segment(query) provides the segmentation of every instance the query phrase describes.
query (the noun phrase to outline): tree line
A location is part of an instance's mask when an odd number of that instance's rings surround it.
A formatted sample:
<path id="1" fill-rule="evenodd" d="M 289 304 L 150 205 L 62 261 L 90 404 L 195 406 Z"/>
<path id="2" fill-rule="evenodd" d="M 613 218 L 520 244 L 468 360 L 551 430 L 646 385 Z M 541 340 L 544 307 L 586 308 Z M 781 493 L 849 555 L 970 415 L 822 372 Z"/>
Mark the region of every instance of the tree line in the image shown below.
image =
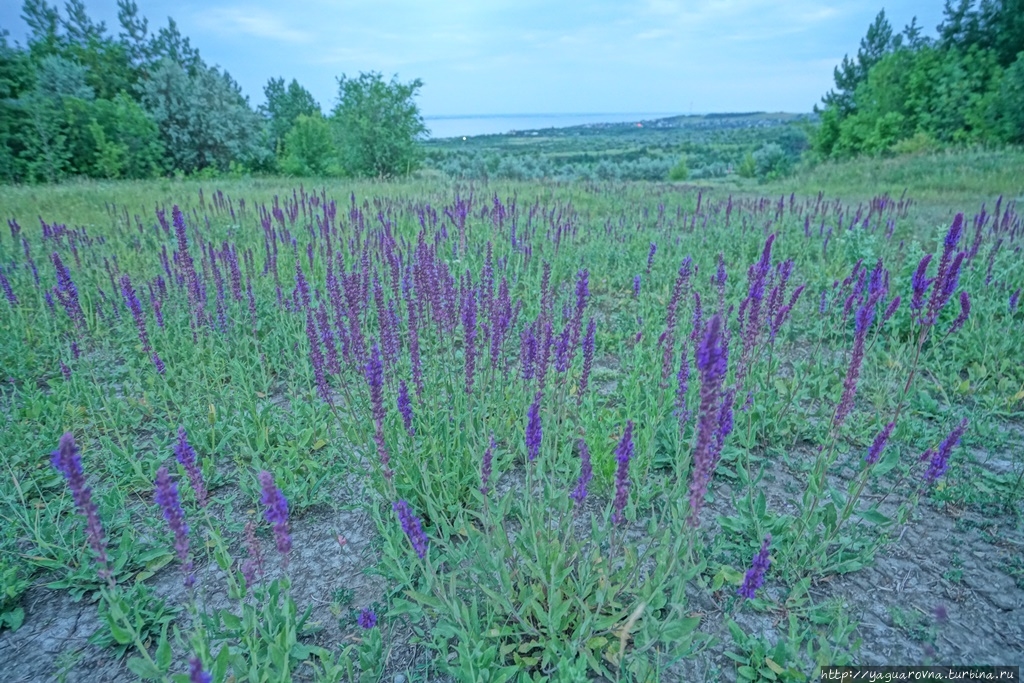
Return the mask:
<path id="1" fill-rule="evenodd" d="M 210 175 L 238 172 L 385 177 L 409 173 L 421 161 L 417 141 L 426 131 L 414 99 L 423 82 L 403 83 L 374 72 L 339 78 L 338 104 L 325 116 L 313 96 L 296 80 L 270 79 L 264 89 L 266 103 L 255 109 L 226 70 L 207 64 L 173 20 L 153 32 L 133 0 L 118 0 L 118 34 L 90 18 L 82 0 L 67 0 L 62 11 L 44 0 L 24 0 L 21 15 L 29 30 L 25 46 L 11 42 L 9 31 L 0 28 L 0 182 L 55 182 L 74 175 L 96 178 L 143 178 L 171 175 Z"/>
<path id="2" fill-rule="evenodd" d="M 953 144 L 1024 144 L 1024 0 L 945 0 L 943 19 L 935 37 L 926 37 L 915 19 L 900 32 L 895 32 L 882 10 L 868 29 L 854 58 L 846 56 L 834 72 L 835 88 L 826 95 L 818 112 L 822 120 L 813 140 L 813 152 L 820 158 L 842 158 L 855 155 L 922 151 Z"/>

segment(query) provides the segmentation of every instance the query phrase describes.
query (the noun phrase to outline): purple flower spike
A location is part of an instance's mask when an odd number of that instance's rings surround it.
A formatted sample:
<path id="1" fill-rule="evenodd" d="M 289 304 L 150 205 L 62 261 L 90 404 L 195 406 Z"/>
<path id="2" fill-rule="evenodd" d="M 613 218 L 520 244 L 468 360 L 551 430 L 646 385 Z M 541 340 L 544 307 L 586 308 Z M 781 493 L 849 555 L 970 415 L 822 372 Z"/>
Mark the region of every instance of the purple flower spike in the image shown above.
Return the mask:
<path id="1" fill-rule="evenodd" d="M 377 623 L 377 616 L 373 610 L 368 608 L 364 608 L 360 612 L 357 618 L 357 622 L 360 628 L 367 630 L 373 629 Z"/>
<path id="2" fill-rule="evenodd" d="M 179 425 L 178 432 L 178 441 L 174 450 L 177 461 L 183 465 L 200 507 L 205 507 L 207 503 L 208 493 L 197 459 L 197 454 L 188 441 L 185 429 Z"/>
<path id="3" fill-rule="evenodd" d="M 960 293 L 960 300 L 961 312 L 950 328 L 948 334 L 952 334 L 958 331 L 964 324 L 970 315 L 971 307 L 969 296 L 965 290 Z"/>
<path id="4" fill-rule="evenodd" d="M 865 457 L 866 464 L 871 465 L 877 463 L 886 446 L 887 442 L 890 437 L 894 427 L 894 423 L 890 421 L 876 437 Z"/>
<path id="5" fill-rule="evenodd" d="M 159 506 L 168 525 L 174 535 L 176 553 L 186 575 L 185 586 L 190 587 L 194 582 L 194 576 L 192 572 L 192 563 L 189 556 L 189 528 L 184 517 L 184 512 L 181 506 L 176 484 L 172 481 L 166 467 L 162 467 L 158 470 L 155 482 L 155 502 Z"/>
<path id="6" fill-rule="evenodd" d="M 933 484 L 944 475 L 948 468 L 948 463 L 952 450 L 959 442 L 967 428 L 968 422 L 965 417 L 940 445 L 937 451 L 930 454 L 930 461 L 929 466 L 925 474 L 925 479 L 928 484 Z"/>
<path id="7" fill-rule="evenodd" d="M 633 282 L 633 294 L 634 298 L 638 298 L 640 294 L 641 286 L 641 275 L 635 275 Z"/>
<path id="8" fill-rule="evenodd" d="M 189 674 L 189 683 L 212 683 L 213 677 L 211 673 L 206 672 L 203 668 L 201 660 L 197 657 L 193 657 L 190 661 Z"/>
<path id="9" fill-rule="evenodd" d="M 589 377 L 592 370 L 595 348 L 595 344 L 596 324 L 593 318 L 589 318 L 587 329 L 582 344 L 583 365 L 579 383 L 577 401 L 581 404 L 589 382 Z"/>
<path id="10" fill-rule="evenodd" d="M 261 501 L 266 508 L 265 513 L 265 518 L 273 527 L 277 548 L 286 562 L 292 546 L 292 541 L 288 529 L 288 509 L 287 502 L 283 494 L 276 485 L 272 474 L 264 470 L 260 472 L 259 479 L 262 490 Z"/>
<path id="11" fill-rule="evenodd" d="M 61 437 L 58 449 L 51 454 L 51 463 L 66 479 L 74 502 L 80 514 L 86 518 L 86 535 L 90 546 L 96 554 L 99 567 L 98 573 L 101 579 L 109 579 L 111 575 L 107 562 L 106 541 L 97 508 L 91 498 L 91 489 L 86 483 L 80 454 L 72 434 L 68 432 Z"/>
<path id="12" fill-rule="evenodd" d="M 756 590 L 764 584 L 765 576 L 769 568 L 771 563 L 768 551 L 771 541 L 771 536 L 769 533 L 766 537 L 759 551 L 753 558 L 751 567 L 746 573 L 743 583 L 736 593 L 745 599 L 754 599 Z"/>
<path id="13" fill-rule="evenodd" d="M 696 438 L 693 451 L 690 490 L 690 525 L 696 528 L 699 524 L 699 513 L 718 455 L 718 450 L 724 439 L 723 419 L 731 419 L 731 413 L 722 409 L 722 385 L 728 368 L 728 352 L 722 315 L 715 314 L 708 322 L 696 354 L 696 363 L 701 381 L 699 408 Z"/>
<path id="14" fill-rule="evenodd" d="M 592 469 L 590 453 L 584 439 L 579 439 L 579 447 L 581 463 L 581 473 L 577 482 L 577 486 L 570 496 L 575 502 L 577 506 L 581 506 L 588 494 L 588 485 L 592 478 Z"/>
<path id="15" fill-rule="evenodd" d="M 404 426 L 410 436 L 414 436 L 415 432 L 412 423 L 412 406 L 407 383 L 404 380 L 400 380 L 397 402 L 398 410 L 402 417 Z"/>
<path id="16" fill-rule="evenodd" d="M 542 393 L 538 391 L 535 395 L 534 401 L 531 405 L 528 411 L 526 433 L 525 437 L 528 454 L 528 460 L 531 462 L 535 460 L 540 451 L 542 439 L 542 427 L 540 413 L 540 405 Z"/>
<path id="17" fill-rule="evenodd" d="M 423 560 L 426 556 L 428 544 L 428 539 L 422 528 L 420 520 L 415 516 L 407 502 L 403 500 L 399 500 L 393 504 L 393 508 L 397 514 L 404 533 L 405 533 L 418 557 Z"/>
<path id="18" fill-rule="evenodd" d="M 926 275 L 928 266 L 932 258 L 932 254 L 927 254 L 921 259 L 912 279 L 912 285 L 913 295 L 911 300 L 910 309 L 916 319 L 920 319 L 924 304 L 924 297 L 932 282 Z"/>
<path id="19" fill-rule="evenodd" d="M 615 454 L 617 465 L 615 482 L 616 494 L 614 499 L 612 521 L 616 524 L 623 522 L 625 518 L 623 514 L 628 498 L 628 493 L 630 484 L 628 474 L 628 467 L 634 453 L 634 446 L 632 438 L 633 422 L 628 420 L 626 427 L 616 450 Z"/>

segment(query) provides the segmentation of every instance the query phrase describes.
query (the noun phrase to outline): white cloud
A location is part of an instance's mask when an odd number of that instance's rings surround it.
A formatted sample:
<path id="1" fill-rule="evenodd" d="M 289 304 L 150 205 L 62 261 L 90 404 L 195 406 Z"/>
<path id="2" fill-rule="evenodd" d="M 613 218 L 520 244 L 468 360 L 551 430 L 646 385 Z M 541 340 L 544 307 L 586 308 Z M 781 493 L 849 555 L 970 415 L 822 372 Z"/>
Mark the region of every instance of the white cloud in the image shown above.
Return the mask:
<path id="1" fill-rule="evenodd" d="M 288 26 L 284 20 L 265 10 L 253 7 L 236 7 L 213 8 L 196 15 L 196 22 L 204 28 L 228 35 L 244 35 L 275 40 L 288 43 L 303 44 L 313 42 L 314 36 L 310 33 Z"/>

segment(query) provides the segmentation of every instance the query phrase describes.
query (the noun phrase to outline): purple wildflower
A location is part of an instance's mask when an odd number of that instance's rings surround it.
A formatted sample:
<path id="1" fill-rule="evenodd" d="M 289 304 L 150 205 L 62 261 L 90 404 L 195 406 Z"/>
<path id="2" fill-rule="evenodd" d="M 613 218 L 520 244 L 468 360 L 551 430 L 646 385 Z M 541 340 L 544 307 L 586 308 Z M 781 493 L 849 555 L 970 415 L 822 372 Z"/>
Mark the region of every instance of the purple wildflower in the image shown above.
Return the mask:
<path id="1" fill-rule="evenodd" d="M 80 514 L 86 518 L 86 534 L 89 544 L 96 554 L 99 566 L 99 577 L 105 579 L 110 579 L 111 575 L 107 561 L 105 536 L 96 505 L 92 500 L 90 487 L 86 483 L 79 450 L 71 433 L 67 432 L 61 437 L 58 449 L 51 453 L 51 463 L 66 479 L 74 502 Z"/>
<path id="2" fill-rule="evenodd" d="M 149 353 L 151 349 L 147 331 L 145 318 L 140 301 L 137 296 L 128 274 L 123 274 L 120 279 L 121 290 L 127 306 L 132 314 L 137 330 L 143 353 Z"/>
<path id="3" fill-rule="evenodd" d="M 1019 288 L 1009 297 L 1009 310 L 1012 314 L 1016 310 L 1022 290 Z"/>
<path id="4" fill-rule="evenodd" d="M 569 495 L 575 502 L 577 506 L 582 505 L 588 493 L 587 489 L 588 485 L 592 478 L 592 469 L 590 453 L 584 439 L 579 439 L 579 447 L 581 463 L 581 473 L 578 479 L 576 489 Z"/>
<path id="5" fill-rule="evenodd" d="M 321 342 L 314 319 L 313 313 L 307 306 L 306 311 L 306 334 L 309 347 L 309 355 L 314 375 L 314 380 L 317 388 L 317 392 L 322 400 L 330 405 L 332 400 L 325 370 L 325 361 L 321 346 Z"/>
<path id="6" fill-rule="evenodd" d="M 640 294 L 641 286 L 641 277 L 639 274 L 634 276 L 633 285 L 633 294 L 634 298 L 638 298 Z"/>
<path id="7" fill-rule="evenodd" d="M 753 558 L 751 567 L 746 573 L 743 583 L 736 593 L 745 599 L 754 599 L 756 590 L 764 584 L 765 576 L 770 566 L 769 548 L 771 541 L 771 534 L 765 536 L 766 537 L 759 551 Z"/>
<path id="8" fill-rule="evenodd" d="M 367 630 L 373 629 L 377 623 L 377 616 L 373 610 L 368 608 L 364 608 L 360 612 L 357 618 L 357 622 L 360 628 Z"/>
<path id="9" fill-rule="evenodd" d="M 393 508 L 397 514 L 404 533 L 405 533 L 418 557 L 423 560 L 426 556 L 428 544 L 428 539 L 422 528 L 420 520 L 415 516 L 407 502 L 403 500 L 399 500 L 393 504 Z"/>
<path id="10" fill-rule="evenodd" d="M 206 672 L 203 668 L 202 661 L 197 657 L 190 658 L 189 677 L 189 683 L 212 683 L 213 677 L 211 673 Z"/>
<path id="11" fill-rule="evenodd" d="M 0 286 L 3 290 L 6 298 L 12 307 L 18 305 L 18 299 L 14 292 L 8 279 L 4 274 L 3 269 L 0 269 Z"/>
<path id="12" fill-rule="evenodd" d="M 890 319 L 901 304 L 901 297 L 897 295 L 887 306 L 883 314 L 881 324 L 884 325 Z"/>
<path id="13" fill-rule="evenodd" d="M 65 311 L 76 327 L 81 330 L 85 328 L 85 320 L 78 296 L 78 291 L 66 267 L 57 252 L 52 252 L 51 259 L 55 267 L 57 278 L 57 285 L 54 292 Z"/>
<path id="14" fill-rule="evenodd" d="M 402 417 L 404 426 L 410 436 L 414 436 L 415 432 L 412 423 L 412 407 L 407 384 L 404 380 L 400 380 L 397 402 L 397 408 Z"/>
<path id="15" fill-rule="evenodd" d="M 192 572 L 192 562 L 189 556 L 189 530 L 180 501 L 176 484 L 172 481 L 166 467 L 159 467 L 155 482 L 155 502 L 159 506 L 168 525 L 174 535 L 174 546 L 179 560 L 186 575 L 185 584 L 189 588 L 194 582 L 194 576 Z"/>
<path id="16" fill-rule="evenodd" d="M 881 455 L 884 450 L 893 430 L 894 426 L 894 422 L 889 422 L 877 436 L 868 451 L 865 457 L 865 464 L 872 465 L 879 461 Z"/>
<path id="17" fill-rule="evenodd" d="M 174 450 L 177 461 L 183 465 L 198 503 L 202 507 L 206 506 L 208 494 L 202 474 L 197 461 L 197 453 L 189 443 L 184 427 L 178 426 L 178 441 Z"/>
<path id="18" fill-rule="evenodd" d="M 963 290 L 960 294 L 960 304 L 961 310 L 959 315 L 954 321 L 949 329 L 948 334 L 956 333 L 964 324 L 970 315 L 971 307 L 970 300 L 967 292 Z"/>
<path id="19" fill-rule="evenodd" d="M 158 374 L 162 375 L 166 373 L 166 367 L 164 363 L 157 353 L 154 351 L 151 356 L 151 360 Z"/>
<path id="20" fill-rule="evenodd" d="M 178 247 L 177 259 L 179 267 L 183 270 L 188 289 L 189 300 L 194 312 L 196 323 L 203 324 L 205 320 L 205 296 L 199 282 L 193 259 L 190 253 L 184 216 L 177 205 L 172 205 L 172 220 L 174 225 Z"/>
<path id="21" fill-rule="evenodd" d="M 538 391 L 535 395 L 534 401 L 528 409 L 527 424 L 525 438 L 528 454 L 528 460 L 531 462 L 535 460 L 540 451 L 542 439 L 542 427 L 540 413 L 540 407 L 542 392 Z"/>
<path id="22" fill-rule="evenodd" d="M 689 413 L 686 400 L 690 373 L 689 354 L 688 349 L 685 345 L 681 354 L 680 368 L 677 374 L 676 409 L 676 413 L 681 434 L 685 424 L 689 418 Z"/>
<path id="23" fill-rule="evenodd" d="M 480 491 L 485 496 L 489 491 L 489 484 L 492 471 L 492 462 L 494 451 L 496 445 L 494 435 L 492 432 L 487 448 L 484 453 L 481 464 L 481 484 Z"/>
<path id="24" fill-rule="evenodd" d="M 865 343 L 867 332 L 873 322 L 877 300 L 882 293 L 878 293 L 858 309 L 855 320 L 855 331 L 854 344 L 850 361 L 844 381 L 844 389 L 835 414 L 834 421 L 836 428 L 841 426 L 852 409 L 864 353 Z"/>
<path id="25" fill-rule="evenodd" d="M 721 410 L 721 390 L 728 366 L 728 354 L 723 321 L 721 315 L 715 314 L 707 323 L 704 334 L 696 354 L 696 362 L 701 381 L 699 412 L 696 439 L 693 451 L 690 491 L 690 524 L 695 527 L 699 525 L 699 513 L 713 469 L 715 459 L 716 433 L 720 430 Z"/>
<path id="26" fill-rule="evenodd" d="M 284 495 L 276 485 L 272 474 L 265 470 L 260 472 L 259 477 L 262 490 L 261 501 L 266 508 L 265 513 L 265 518 L 273 527 L 275 539 L 278 551 L 283 555 L 283 562 L 287 562 L 287 558 L 292 546 L 292 541 L 288 529 L 288 506 Z"/>
<path id="27" fill-rule="evenodd" d="M 654 257 L 657 250 L 656 244 L 652 242 L 650 245 L 648 257 L 647 262 L 647 274 L 650 274 L 653 264 Z"/>
<path id="28" fill-rule="evenodd" d="M 464 333 L 465 388 L 467 396 L 471 394 L 473 389 L 476 356 L 477 311 L 475 291 L 471 290 L 466 295 L 463 309 L 462 322 Z"/>
<path id="29" fill-rule="evenodd" d="M 615 453 L 617 464 L 615 483 L 616 492 L 613 504 L 613 512 L 612 519 L 613 523 L 618 524 L 625 520 L 623 512 L 628 499 L 628 492 L 630 484 L 628 474 L 628 467 L 634 453 L 634 446 L 632 438 L 633 422 L 628 421 Z"/>
<path id="30" fill-rule="evenodd" d="M 944 475 L 948 468 L 948 462 L 953 448 L 958 444 L 964 433 L 968 424 L 967 418 L 964 418 L 953 430 L 940 445 L 937 451 L 931 454 L 929 466 L 924 476 L 927 483 L 933 484 Z"/>
<path id="31" fill-rule="evenodd" d="M 256 534 L 256 527 L 254 521 L 250 520 L 245 524 L 245 540 L 248 558 L 242 565 L 242 571 L 247 585 L 253 585 L 257 579 L 263 576 L 264 572 L 264 562 L 263 555 Z"/>
<path id="32" fill-rule="evenodd" d="M 71 368 L 65 364 L 63 360 L 59 360 L 59 365 L 61 373 L 65 381 L 70 381 L 72 376 Z"/>
<path id="33" fill-rule="evenodd" d="M 924 306 L 924 297 L 932 282 L 926 275 L 928 266 L 932 258 L 932 254 L 926 254 L 921 260 L 912 278 L 912 285 L 913 295 L 911 300 L 910 309 L 914 315 L 915 319 L 919 320 Z"/>
<path id="34" fill-rule="evenodd" d="M 384 419 L 386 415 L 383 399 L 383 366 L 379 346 L 375 343 L 372 347 L 370 357 L 365 367 L 365 374 L 370 390 L 372 409 L 374 420 L 378 429 L 382 428 Z"/>

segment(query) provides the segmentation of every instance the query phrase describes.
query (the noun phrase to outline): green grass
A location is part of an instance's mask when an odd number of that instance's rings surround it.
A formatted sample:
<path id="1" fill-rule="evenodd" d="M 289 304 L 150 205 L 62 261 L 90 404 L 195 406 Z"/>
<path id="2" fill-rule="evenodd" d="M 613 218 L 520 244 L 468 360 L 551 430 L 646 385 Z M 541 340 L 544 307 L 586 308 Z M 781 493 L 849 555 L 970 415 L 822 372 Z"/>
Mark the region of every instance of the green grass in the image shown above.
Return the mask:
<path id="1" fill-rule="evenodd" d="M 378 674 L 381 647 L 413 647 L 390 638 L 399 631 L 429 653 L 429 668 L 467 680 L 609 677 L 635 681 L 713 675 L 808 681 L 822 664 L 858 660 L 856 626 L 838 598 L 812 588 L 867 568 L 917 510 L 944 505 L 975 507 L 1019 523 L 1021 478 L 980 474 L 966 447 L 1003 453 L 1021 468 L 1006 426 L 1022 417 L 1024 313 L 1008 304 L 1024 277 L 1010 232 L 987 223 L 976 237 L 971 217 L 1004 193 L 1003 212 L 1020 192 L 1020 152 L 976 152 L 819 166 L 773 184 L 448 183 L 427 177 L 396 183 L 253 178 L 0 188 L 0 203 L 22 232 L 0 238 L 0 264 L 18 302 L 0 301 L 0 412 L 8 424 L 0 438 L 5 595 L 0 624 L 16 628 L 21 598 L 31 581 L 101 601 L 99 642 L 132 654 L 131 671 L 165 680 L 197 655 L 218 680 L 344 679 Z M 347 618 L 314 641 L 291 586 L 320 584 L 323 554 L 295 551 L 281 573 L 270 526 L 261 515 L 259 472 L 266 470 L 287 499 L 292 528 L 313 539 L 338 533 L 312 521 L 357 508 L 370 520 L 366 570 L 382 578 L 378 629 L 361 634 Z M 223 598 L 216 609 L 190 593 L 171 606 L 155 590 L 156 580 L 181 566 L 151 492 L 159 467 L 167 466 L 180 491 L 202 589 Z M 911 276 L 924 254 L 934 254 L 928 274 L 935 277 L 950 219 L 967 214 L 958 250 L 978 245 L 932 325 L 911 315 Z M 66 430 L 74 434 L 107 537 L 103 541 L 116 581 L 103 578 L 65 482 L 46 457 Z M 920 453 L 937 447 L 963 418 L 969 425 L 939 483 L 924 483 Z M 53 252 L 67 265 L 85 314 L 82 328 L 45 295 L 57 284 Z M 213 499 L 202 507 L 186 467 L 174 460 L 178 426 L 184 426 Z M 771 569 L 752 600 L 736 595 L 753 557 L 770 534 Z M 192 289 L 174 226 L 161 227 L 155 210 L 181 206 L 199 290 Z M 255 584 L 242 566 L 250 521 L 275 569 Z M 714 381 L 700 365 L 714 328 L 728 334 L 727 374 Z M 421 558 L 395 513 L 394 503 L 406 500 L 428 539 Z M 126 274 L 138 294 L 151 350 L 146 350 L 120 288 Z M 751 329 L 749 268 L 766 263 L 760 321 Z M 846 420 L 835 417 L 860 343 L 864 357 Z M 863 456 L 889 420 L 895 422 L 890 443 L 873 466 Z M 903 606 L 892 618 L 913 639 L 929 627 Z M 702 424 L 721 430 L 732 407 L 733 430 L 701 452 Z M 593 470 L 587 497 L 574 502 L 586 452 Z M 972 313 L 955 333 L 960 291 L 969 293 Z M 372 388 L 373 344 L 381 346 L 383 384 Z M 332 587 L 331 622 L 353 598 Z M 547 329 L 552 342 L 543 386 L 537 375 Z M 592 364 L 582 347 L 589 321 L 596 329 Z M 412 397 L 409 424 L 397 408 L 403 385 Z M 711 467 L 710 495 L 703 496 L 697 465 Z M 332 348 L 339 366 L 320 379 L 316 353 L 329 366 Z M 308 285 L 313 309 L 303 309 L 298 268 Z M 857 341 L 857 316 L 873 316 L 867 335 Z M 885 193 L 893 198 L 869 214 L 866 199 Z M 178 638 L 166 624 L 184 625 L 178 607 L 194 617 Z M 348 278 L 333 297 L 327 268 Z M 681 407 L 678 379 L 684 361 L 690 372 Z M 886 321 L 882 315 L 897 294 L 903 302 Z M 588 294 L 581 309 L 576 290 L 585 277 Z M 721 258 L 728 280 L 713 282 Z M 481 481 L 486 452 L 493 471 Z"/>

